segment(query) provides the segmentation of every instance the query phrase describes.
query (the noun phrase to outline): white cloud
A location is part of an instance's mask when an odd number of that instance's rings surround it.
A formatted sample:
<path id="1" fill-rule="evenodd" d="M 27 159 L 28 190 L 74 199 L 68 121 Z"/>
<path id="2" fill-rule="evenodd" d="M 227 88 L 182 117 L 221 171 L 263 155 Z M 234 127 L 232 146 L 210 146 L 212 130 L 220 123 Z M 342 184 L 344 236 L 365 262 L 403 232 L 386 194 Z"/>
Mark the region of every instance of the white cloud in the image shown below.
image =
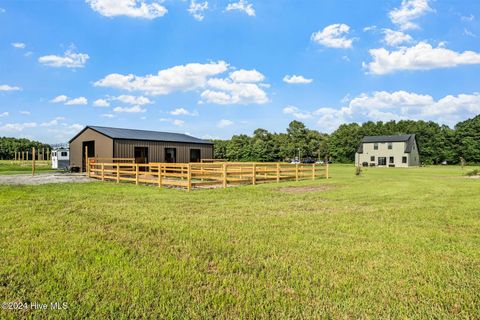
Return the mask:
<path id="1" fill-rule="evenodd" d="M 76 97 L 78 98 L 69 99 L 69 100 L 65 102 L 65 105 L 84 105 L 88 104 L 88 100 L 84 97 Z"/>
<path id="2" fill-rule="evenodd" d="M 318 43 L 327 47 L 336 48 L 351 48 L 353 40 L 346 37 L 349 34 L 350 26 L 343 24 L 333 24 L 326 27 L 321 31 L 316 32 L 312 34 L 311 38 L 314 42 Z"/>
<path id="3" fill-rule="evenodd" d="M 33 122 L 30 122 L 26 123 L 8 123 L 0 127 L 0 130 L 4 131 L 15 132 L 20 132 L 27 128 L 33 128 L 37 127 L 37 123 Z"/>
<path id="4" fill-rule="evenodd" d="M 57 117 L 47 122 L 41 123 L 40 126 L 43 127 L 48 127 L 57 126 L 59 125 L 59 121 L 65 120 L 65 118 L 63 117 Z"/>
<path id="5" fill-rule="evenodd" d="M 364 32 L 374 31 L 377 30 L 377 26 L 373 25 L 365 27 L 363 29 Z"/>
<path id="6" fill-rule="evenodd" d="M 9 116 L 9 112 L 2 112 L 4 113 L 0 113 L 0 117 L 8 117 Z"/>
<path id="7" fill-rule="evenodd" d="M 291 84 L 308 84 L 313 82 L 313 79 L 308 79 L 300 75 L 285 75 L 283 79 L 284 82 Z"/>
<path id="8" fill-rule="evenodd" d="M 84 105 L 88 104 L 88 100 L 84 97 L 79 97 L 71 99 L 69 99 L 69 97 L 65 95 L 60 95 L 49 101 L 52 103 L 63 103 L 66 105 Z"/>
<path id="9" fill-rule="evenodd" d="M 397 46 L 404 43 L 409 43 L 413 41 L 412 37 L 411 36 L 400 31 L 397 31 L 386 28 L 387 29 L 383 29 L 384 37 L 384 42 L 391 46 Z"/>
<path id="10" fill-rule="evenodd" d="M 339 109 L 324 107 L 325 108 L 320 108 L 313 112 L 314 115 L 318 117 L 317 123 L 321 130 L 328 133 L 332 132 L 338 128 L 338 126 L 349 121 L 351 121 L 349 117 L 350 112 L 349 109 L 344 107 Z"/>
<path id="11" fill-rule="evenodd" d="M 294 106 L 287 106 L 283 108 L 283 113 L 286 114 L 290 114 L 294 116 L 295 118 L 303 120 L 307 119 L 312 117 L 312 114 L 309 112 L 302 111 L 298 108 Z"/>
<path id="12" fill-rule="evenodd" d="M 159 119 L 160 122 L 167 122 L 177 126 L 183 126 L 185 123 L 185 121 L 177 119 L 163 118 Z"/>
<path id="13" fill-rule="evenodd" d="M 475 18 L 476 17 L 472 14 L 468 15 L 470 16 L 461 16 L 461 20 L 465 22 L 470 22 L 474 20 Z"/>
<path id="14" fill-rule="evenodd" d="M 109 107 L 110 105 L 110 104 L 107 100 L 103 99 L 98 99 L 94 101 L 93 104 L 96 107 Z"/>
<path id="15" fill-rule="evenodd" d="M 217 124 L 218 129 L 219 128 L 223 128 L 233 125 L 234 123 L 233 121 L 225 119 L 220 120 Z"/>
<path id="16" fill-rule="evenodd" d="M 20 49 L 24 49 L 26 47 L 25 43 L 17 42 L 12 43 L 10 44 L 15 48 Z"/>
<path id="17" fill-rule="evenodd" d="M 345 110 L 348 110 L 348 114 L 357 119 L 367 120 L 382 121 L 406 119 L 416 119 L 431 120 L 451 125 L 460 120 L 460 116 L 463 118 L 468 117 L 472 117 L 480 113 L 480 93 L 452 95 L 448 95 L 440 99 L 436 100 L 430 95 L 401 91 L 389 92 L 381 91 L 370 94 L 364 93 L 352 99 Z"/>
<path id="18" fill-rule="evenodd" d="M 78 124 L 73 124 L 71 125 L 67 125 L 67 127 L 68 129 L 76 132 L 79 131 L 85 127 L 84 125 Z"/>
<path id="19" fill-rule="evenodd" d="M 177 91 L 188 91 L 197 89 L 205 86 L 208 78 L 225 72 L 228 68 L 228 64 L 223 61 L 218 61 L 205 64 L 193 63 L 178 66 L 158 71 L 157 75 L 136 76 L 132 74 L 125 75 L 119 74 L 110 74 L 95 83 L 94 86 L 108 87 L 132 91 L 141 91 L 153 95 L 165 95 Z"/>
<path id="20" fill-rule="evenodd" d="M 429 5 L 428 0 L 402 0 L 400 8 L 396 8 L 389 12 L 389 16 L 392 22 L 400 27 L 401 30 L 418 29 L 419 27 L 416 23 L 412 22 L 432 10 Z"/>
<path id="21" fill-rule="evenodd" d="M 32 113 L 29 111 L 20 111 L 20 114 L 25 115 L 29 115 Z"/>
<path id="22" fill-rule="evenodd" d="M 151 104 L 152 102 L 147 97 L 139 96 L 125 95 L 121 95 L 119 96 L 109 98 L 112 100 L 120 101 L 124 103 L 135 105 L 142 105 Z"/>
<path id="23" fill-rule="evenodd" d="M 169 11 L 159 3 L 162 1 L 153 0 L 148 2 L 144 0 L 86 0 L 90 5 L 93 10 L 106 17 L 125 16 L 136 18 L 153 19 L 164 16 Z"/>
<path id="24" fill-rule="evenodd" d="M 141 113 L 146 112 L 146 109 L 144 109 L 137 105 L 138 106 L 126 107 L 116 107 L 112 110 L 115 112 L 120 113 Z"/>
<path id="25" fill-rule="evenodd" d="M 53 55 L 48 55 L 39 57 L 38 61 L 46 66 L 53 67 L 79 68 L 83 68 L 89 58 L 89 55 L 84 53 L 75 53 L 70 49 L 65 52 L 63 56 Z"/>
<path id="26" fill-rule="evenodd" d="M 56 97 L 49 101 L 52 103 L 62 103 L 67 101 L 68 100 L 68 96 L 64 95 L 60 95 Z"/>
<path id="27" fill-rule="evenodd" d="M 437 68 L 441 68 L 454 67 L 459 65 L 476 64 L 480 64 L 480 53 L 469 51 L 465 51 L 461 53 L 450 50 L 441 46 L 434 48 L 429 44 L 425 42 L 421 42 L 414 46 L 406 48 L 401 48 L 396 51 L 389 51 L 384 48 L 372 49 L 369 51 L 374 61 L 364 65 L 370 73 L 380 75 L 391 73 L 401 70 L 427 70 Z"/>
<path id="28" fill-rule="evenodd" d="M 246 70 L 242 69 L 230 73 L 229 77 L 235 82 L 239 83 L 252 82 L 260 82 L 264 80 L 265 76 L 261 73 L 254 69 L 250 70 Z"/>
<path id="29" fill-rule="evenodd" d="M 190 5 L 188 9 L 188 12 L 198 21 L 202 21 L 204 18 L 204 11 L 208 9 L 208 3 L 207 1 L 199 3 L 194 0 L 191 0 Z"/>
<path id="30" fill-rule="evenodd" d="M 198 116 L 198 112 L 196 111 L 191 112 L 184 108 L 177 108 L 167 113 L 171 114 L 169 115 L 180 116 L 178 115 L 193 116 Z"/>
<path id="31" fill-rule="evenodd" d="M 107 118 L 113 118 L 116 116 L 112 114 L 103 114 L 100 116 Z"/>
<path id="32" fill-rule="evenodd" d="M 229 3 L 226 8 L 226 11 L 234 11 L 236 10 L 244 12 L 249 16 L 255 16 L 255 11 L 252 4 L 248 3 L 248 1 L 246 0 L 240 0 L 237 2 Z"/>
<path id="33" fill-rule="evenodd" d="M 0 85 L 0 91 L 20 91 L 21 89 L 20 87 L 7 85 Z"/>
<path id="34" fill-rule="evenodd" d="M 268 84 L 257 83 L 265 79 L 264 75 L 255 70 L 240 70 L 231 72 L 227 78 L 212 78 L 213 76 L 221 74 L 225 72 L 229 69 L 229 65 L 223 61 L 219 61 L 206 64 L 193 63 L 177 66 L 159 71 L 156 75 L 148 75 L 143 77 L 130 74 L 126 75 L 116 74 L 111 74 L 96 82 L 94 85 L 121 89 L 129 91 L 141 91 L 151 95 L 164 95 L 179 91 L 189 91 L 199 89 L 203 89 L 200 102 L 206 102 L 220 104 L 248 104 L 250 103 L 261 104 L 268 102 L 268 98 L 266 93 L 261 87 L 268 87 Z"/>
<path id="35" fill-rule="evenodd" d="M 208 80 L 208 86 L 211 88 L 203 91 L 201 95 L 202 101 L 210 103 L 226 105 L 227 104 L 263 104 L 269 101 L 266 93 L 257 83 L 238 83 L 228 79 L 213 78 L 213 79 Z"/>

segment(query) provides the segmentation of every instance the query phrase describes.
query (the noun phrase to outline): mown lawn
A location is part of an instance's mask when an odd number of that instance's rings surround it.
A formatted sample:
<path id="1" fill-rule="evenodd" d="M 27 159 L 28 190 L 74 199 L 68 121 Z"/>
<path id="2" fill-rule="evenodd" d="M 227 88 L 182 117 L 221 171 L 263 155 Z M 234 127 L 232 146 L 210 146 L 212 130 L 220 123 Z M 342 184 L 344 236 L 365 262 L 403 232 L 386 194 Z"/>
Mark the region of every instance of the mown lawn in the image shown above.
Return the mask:
<path id="1" fill-rule="evenodd" d="M 18 162 L 9 160 L 0 160 L 0 175 L 5 174 L 17 174 L 32 173 L 32 166 L 31 161 Z M 45 161 L 40 161 L 42 162 L 38 162 L 35 169 L 37 173 L 46 172 L 52 172 L 56 171 L 52 169 L 50 163 Z"/>
<path id="2" fill-rule="evenodd" d="M 48 303 L 56 301 L 69 303 L 67 310 L 0 310 L 0 318 L 37 317 L 111 319 L 144 318 L 383 318 L 416 318 L 421 319 L 478 318 L 480 314 L 480 179 L 466 179 L 458 167 L 439 167 L 404 169 L 369 169 L 356 178 L 353 166 L 331 166 L 332 180 L 297 182 L 188 192 L 125 184 L 103 183 L 30 186 L 0 186 L 0 301 L 12 301 Z M 329 186 L 317 191 L 293 193 L 278 189 L 289 186 L 324 186 Z"/>

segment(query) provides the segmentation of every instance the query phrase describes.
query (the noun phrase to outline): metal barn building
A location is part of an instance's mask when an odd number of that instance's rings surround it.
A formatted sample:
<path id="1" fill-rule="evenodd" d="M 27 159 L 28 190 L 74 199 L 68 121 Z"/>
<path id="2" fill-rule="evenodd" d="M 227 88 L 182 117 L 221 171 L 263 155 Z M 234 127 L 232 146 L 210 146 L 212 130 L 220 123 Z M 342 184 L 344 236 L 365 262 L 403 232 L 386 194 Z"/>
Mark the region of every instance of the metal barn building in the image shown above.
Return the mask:
<path id="1" fill-rule="evenodd" d="M 69 141 L 70 147 L 70 167 L 77 167 L 85 169 L 85 150 L 88 146 L 88 157 L 107 158 L 135 158 L 135 163 L 163 162 L 172 163 L 178 163 L 199 162 L 203 159 L 213 159 L 213 143 L 208 141 L 193 137 L 185 134 L 129 129 L 93 126 L 87 126 Z"/>

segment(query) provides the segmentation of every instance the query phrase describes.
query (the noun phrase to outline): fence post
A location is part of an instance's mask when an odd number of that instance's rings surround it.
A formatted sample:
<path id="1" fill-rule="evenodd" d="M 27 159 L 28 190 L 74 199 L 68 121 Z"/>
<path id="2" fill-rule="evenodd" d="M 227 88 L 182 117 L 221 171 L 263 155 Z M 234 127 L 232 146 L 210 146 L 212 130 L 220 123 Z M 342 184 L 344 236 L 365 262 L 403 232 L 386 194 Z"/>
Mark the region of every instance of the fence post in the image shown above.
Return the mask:
<path id="1" fill-rule="evenodd" d="M 47 160 L 51 160 L 51 157 L 50 150 L 51 149 L 47 148 Z"/>
<path id="2" fill-rule="evenodd" d="M 192 178 L 191 169 L 191 165 L 189 162 L 187 169 L 187 177 L 188 181 L 187 182 L 187 191 L 190 192 L 192 188 Z"/>
<path id="3" fill-rule="evenodd" d="M 222 170 L 223 172 L 223 188 L 226 188 L 227 186 L 227 165 L 224 161 Z"/>
<path id="4" fill-rule="evenodd" d="M 119 183 L 120 181 L 120 166 L 117 162 L 116 167 L 116 182 Z"/>
<path id="5" fill-rule="evenodd" d="M 139 164 L 135 164 L 135 169 L 136 171 L 135 182 L 137 186 L 139 183 Z"/>
<path id="6" fill-rule="evenodd" d="M 329 179 L 329 164 L 327 160 L 326 165 L 326 174 L 325 172 L 326 176 L 326 179 Z"/>
<path id="7" fill-rule="evenodd" d="M 315 180 L 315 164 L 316 163 L 312 164 L 312 180 Z"/>
<path id="8" fill-rule="evenodd" d="M 252 174 L 253 172 L 252 179 L 252 184 L 255 185 L 256 185 L 256 163 L 253 163 L 252 172 L 253 170 Z"/>
<path id="9" fill-rule="evenodd" d="M 88 155 L 88 146 L 85 146 L 85 161 L 86 163 L 85 164 L 87 174 L 89 170 Z"/>
<path id="10" fill-rule="evenodd" d="M 162 185 L 162 179 L 161 164 L 158 164 L 158 186 L 161 187 Z"/>
<path id="11" fill-rule="evenodd" d="M 277 163 L 276 166 L 276 179 L 277 183 L 280 182 L 280 163 Z"/>
<path id="12" fill-rule="evenodd" d="M 104 163 L 102 163 L 101 166 L 101 180 L 104 181 Z"/>
<path id="13" fill-rule="evenodd" d="M 299 181 L 299 172 L 298 163 L 296 163 L 295 166 L 295 173 L 296 181 Z"/>
<path id="14" fill-rule="evenodd" d="M 32 156 L 33 154 L 32 161 L 32 176 L 36 175 L 35 174 L 35 147 L 33 147 L 32 150 Z"/>

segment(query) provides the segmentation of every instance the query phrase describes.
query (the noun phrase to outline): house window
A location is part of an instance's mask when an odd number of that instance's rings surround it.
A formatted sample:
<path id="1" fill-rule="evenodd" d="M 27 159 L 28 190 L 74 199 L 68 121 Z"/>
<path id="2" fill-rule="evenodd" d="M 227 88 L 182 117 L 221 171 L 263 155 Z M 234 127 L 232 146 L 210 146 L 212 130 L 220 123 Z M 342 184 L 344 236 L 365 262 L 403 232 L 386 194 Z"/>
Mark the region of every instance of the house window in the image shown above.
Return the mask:
<path id="1" fill-rule="evenodd" d="M 402 163 L 405 164 L 407 163 L 407 158 L 408 157 L 404 156 L 402 158 Z"/>
<path id="2" fill-rule="evenodd" d="M 378 150 L 378 143 L 374 143 L 374 150 Z"/>
<path id="3" fill-rule="evenodd" d="M 61 152 L 61 156 L 64 157 L 68 156 L 67 155 L 67 152 Z"/>
<path id="4" fill-rule="evenodd" d="M 190 149 L 190 162 L 200 162 L 201 156 L 201 150 L 199 149 Z"/>
<path id="5" fill-rule="evenodd" d="M 386 164 L 386 157 L 378 157 L 378 165 L 381 166 L 385 166 Z"/>
<path id="6" fill-rule="evenodd" d="M 389 163 L 394 163 L 394 157 L 389 157 Z"/>
<path id="7" fill-rule="evenodd" d="M 371 156 L 370 161 L 374 161 L 373 162 L 375 161 L 375 156 Z"/>
<path id="8" fill-rule="evenodd" d="M 388 149 L 391 150 L 393 146 L 392 145 L 391 141 L 389 144 L 388 142 Z"/>

